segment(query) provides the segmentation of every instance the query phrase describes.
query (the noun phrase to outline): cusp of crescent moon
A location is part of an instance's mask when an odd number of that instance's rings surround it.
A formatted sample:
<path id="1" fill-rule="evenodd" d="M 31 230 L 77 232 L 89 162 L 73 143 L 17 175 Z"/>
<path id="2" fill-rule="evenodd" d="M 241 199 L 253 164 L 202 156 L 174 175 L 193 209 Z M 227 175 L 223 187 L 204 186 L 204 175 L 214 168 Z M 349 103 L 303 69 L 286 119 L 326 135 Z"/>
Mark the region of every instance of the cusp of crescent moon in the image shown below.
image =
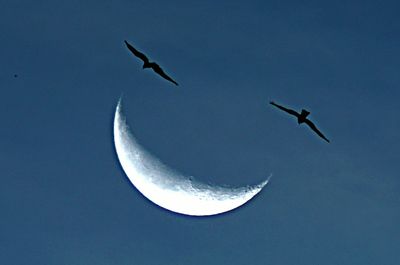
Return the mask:
<path id="1" fill-rule="evenodd" d="M 131 132 L 121 109 L 121 99 L 116 108 L 114 122 L 114 142 L 117 155 L 124 171 L 131 182 L 144 196 L 154 203 L 164 208 L 177 213 L 194 216 L 208 216 L 223 213 L 234 209 L 244 204 L 261 191 L 264 186 L 268 183 L 269 178 L 263 182 L 257 185 L 238 188 L 230 188 L 204 184 L 194 180 L 193 178 L 184 176 L 170 169 L 160 161 L 151 155 L 138 144 Z"/>

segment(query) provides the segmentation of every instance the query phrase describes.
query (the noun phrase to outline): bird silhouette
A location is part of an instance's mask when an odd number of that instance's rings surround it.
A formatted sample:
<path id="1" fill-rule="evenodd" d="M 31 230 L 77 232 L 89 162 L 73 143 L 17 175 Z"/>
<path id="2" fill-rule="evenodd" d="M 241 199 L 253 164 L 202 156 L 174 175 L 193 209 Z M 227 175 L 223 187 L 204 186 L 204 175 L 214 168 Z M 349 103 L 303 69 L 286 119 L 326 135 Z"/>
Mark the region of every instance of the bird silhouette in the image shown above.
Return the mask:
<path id="1" fill-rule="evenodd" d="M 136 57 L 140 58 L 143 62 L 144 63 L 142 68 L 144 69 L 147 68 L 152 68 L 154 72 L 158 74 L 165 79 L 173 83 L 178 86 L 178 85 L 179 84 L 166 74 L 158 64 L 154 62 L 150 62 L 146 55 L 142 53 L 137 50 L 125 40 L 126 41 L 124 41 L 127 47 Z"/>
<path id="2" fill-rule="evenodd" d="M 307 117 L 310 113 L 310 112 L 304 109 L 302 109 L 301 113 L 297 113 L 296 111 L 286 108 L 277 104 L 272 101 L 271 100 L 270 104 L 292 115 L 297 117 L 298 124 L 305 123 L 316 133 L 322 138 L 329 143 L 330 142 L 317 128 Z"/>

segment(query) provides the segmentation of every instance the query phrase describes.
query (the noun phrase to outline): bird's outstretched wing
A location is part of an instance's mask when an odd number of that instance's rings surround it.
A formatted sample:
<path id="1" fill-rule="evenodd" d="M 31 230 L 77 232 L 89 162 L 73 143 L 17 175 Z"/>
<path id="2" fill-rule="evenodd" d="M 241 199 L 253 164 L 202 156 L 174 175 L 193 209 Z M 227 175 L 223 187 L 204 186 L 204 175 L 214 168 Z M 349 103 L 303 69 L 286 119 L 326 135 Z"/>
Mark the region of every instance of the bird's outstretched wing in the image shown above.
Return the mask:
<path id="1" fill-rule="evenodd" d="M 165 73 L 159 65 L 155 63 L 151 63 L 151 66 L 154 71 L 155 72 L 167 80 L 173 83 L 178 86 L 178 83 L 175 81 Z"/>
<path id="2" fill-rule="evenodd" d="M 284 107 L 277 104 L 272 101 L 271 100 L 270 104 L 277 107 L 278 108 L 288 113 L 297 117 L 299 117 L 299 114 L 295 111 Z"/>
<path id="3" fill-rule="evenodd" d="M 329 143 L 330 142 L 317 128 L 310 120 L 306 119 L 305 122 L 308 126 L 322 138 Z"/>
<path id="4" fill-rule="evenodd" d="M 126 41 L 124 41 L 127 47 L 135 56 L 139 58 L 145 63 L 149 63 L 149 59 L 142 53 L 137 50 L 125 40 Z"/>

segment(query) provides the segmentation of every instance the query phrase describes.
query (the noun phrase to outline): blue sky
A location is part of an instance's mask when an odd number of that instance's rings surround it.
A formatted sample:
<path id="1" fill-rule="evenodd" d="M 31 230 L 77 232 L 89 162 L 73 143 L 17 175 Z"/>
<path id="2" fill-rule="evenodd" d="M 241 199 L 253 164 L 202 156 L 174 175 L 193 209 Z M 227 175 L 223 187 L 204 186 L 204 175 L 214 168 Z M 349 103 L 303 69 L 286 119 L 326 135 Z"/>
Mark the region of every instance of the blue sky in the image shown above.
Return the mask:
<path id="1" fill-rule="evenodd" d="M 399 176 L 399 95 L 400 29 L 399 4 L 395 1 L 225 1 L 84 1 L 20 1 L 0 2 L 0 56 L 1 60 L 0 83 L 0 163 L 2 184 L 0 188 L 0 264 L 143 264 L 150 265 L 209 264 L 399 264 L 400 181 Z M 112 136 L 113 111 L 122 93 L 126 117 L 139 142 L 149 151 L 174 169 L 203 181 L 224 185 L 237 186 L 259 183 L 273 172 L 271 183 L 250 203 L 230 213 L 210 218 L 192 218 L 174 214 L 154 206 L 129 184 L 115 154 Z M 297 110 L 304 108 L 311 111 L 310 117 L 331 141 L 328 145 L 303 125 L 268 105 L 270 99 Z M 181 85 L 177 88 L 148 70 L 142 71 L 140 62 L 129 53 L 122 42 L 126 39 L 158 63 Z"/>

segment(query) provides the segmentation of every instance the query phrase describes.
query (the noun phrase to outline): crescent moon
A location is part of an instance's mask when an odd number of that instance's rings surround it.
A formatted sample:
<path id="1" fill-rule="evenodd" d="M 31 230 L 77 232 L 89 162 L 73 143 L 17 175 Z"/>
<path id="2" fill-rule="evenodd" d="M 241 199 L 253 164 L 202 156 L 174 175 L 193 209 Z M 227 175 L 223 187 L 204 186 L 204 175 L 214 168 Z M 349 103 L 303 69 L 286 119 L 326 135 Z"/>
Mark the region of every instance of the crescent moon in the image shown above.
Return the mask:
<path id="1" fill-rule="evenodd" d="M 164 165 L 161 161 L 154 157 L 139 145 L 130 130 L 125 117 L 121 109 L 121 98 L 116 108 L 114 120 L 114 142 L 117 155 L 123 169 L 132 184 L 147 198 L 154 203 L 164 208 L 177 213 L 194 216 L 206 216 L 220 214 L 237 208 L 244 204 L 261 191 L 268 182 L 269 178 L 258 185 L 235 188 L 230 188 L 211 185 L 202 183 L 197 181 L 192 177 L 184 176 Z"/>

